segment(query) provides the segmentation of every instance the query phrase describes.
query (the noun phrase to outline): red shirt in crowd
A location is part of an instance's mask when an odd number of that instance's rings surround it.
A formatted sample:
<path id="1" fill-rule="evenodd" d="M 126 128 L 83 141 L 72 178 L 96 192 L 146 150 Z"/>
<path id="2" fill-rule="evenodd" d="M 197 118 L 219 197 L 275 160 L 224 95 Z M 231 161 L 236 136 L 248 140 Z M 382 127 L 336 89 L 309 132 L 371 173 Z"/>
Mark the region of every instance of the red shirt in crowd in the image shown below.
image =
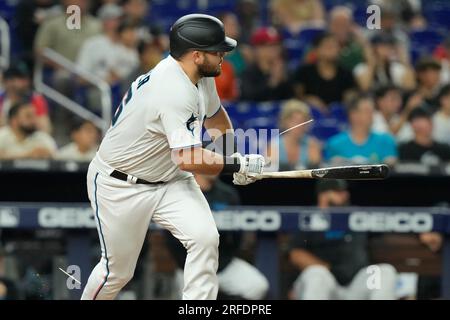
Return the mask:
<path id="1" fill-rule="evenodd" d="M 215 81 L 218 94 L 221 100 L 226 100 L 231 101 L 235 100 L 238 96 L 237 83 L 235 75 L 232 64 L 229 62 L 224 60 L 222 63 L 222 71 L 220 76 L 215 77 Z"/>
<path id="2" fill-rule="evenodd" d="M 33 106 L 38 117 L 41 116 L 48 115 L 48 104 L 46 100 L 41 94 L 34 92 L 33 92 L 30 99 L 30 102 Z M 0 94 L 0 115 L 5 115 L 6 117 L 10 107 L 11 107 L 7 101 L 7 98 L 5 92 L 4 92 Z M 5 105 L 5 101 L 8 104 L 7 109 L 8 110 L 4 110 Z"/>

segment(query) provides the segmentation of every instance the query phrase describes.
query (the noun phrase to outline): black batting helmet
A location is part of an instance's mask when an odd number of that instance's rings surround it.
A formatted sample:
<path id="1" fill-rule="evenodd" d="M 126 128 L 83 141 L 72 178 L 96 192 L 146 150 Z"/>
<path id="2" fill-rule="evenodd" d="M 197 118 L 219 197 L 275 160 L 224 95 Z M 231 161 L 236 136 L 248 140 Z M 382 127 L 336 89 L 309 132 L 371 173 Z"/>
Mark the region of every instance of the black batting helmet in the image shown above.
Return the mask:
<path id="1" fill-rule="evenodd" d="M 213 51 L 226 52 L 233 50 L 237 46 L 237 41 L 231 38 L 225 36 L 225 33 L 223 23 L 218 19 L 212 16 L 203 14 L 189 14 L 178 19 L 173 25 L 170 30 L 170 53 L 176 60 L 189 50 Z"/>

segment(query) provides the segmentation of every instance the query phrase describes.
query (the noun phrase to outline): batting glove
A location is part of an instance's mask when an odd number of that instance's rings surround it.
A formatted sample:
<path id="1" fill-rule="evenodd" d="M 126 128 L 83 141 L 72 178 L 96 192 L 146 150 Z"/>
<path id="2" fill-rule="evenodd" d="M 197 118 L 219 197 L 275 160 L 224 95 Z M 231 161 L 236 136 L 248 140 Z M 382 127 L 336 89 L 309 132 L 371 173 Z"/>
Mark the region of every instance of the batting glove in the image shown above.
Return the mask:
<path id="1" fill-rule="evenodd" d="M 233 174 L 233 183 L 237 185 L 247 185 L 254 182 L 259 179 L 259 175 L 261 175 L 265 164 L 265 160 L 263 156 L 256 154 L 243 155 L 236 153 L 230 156 L 234 157 L 238 157 L 240 162 L 240 171 Z"/>

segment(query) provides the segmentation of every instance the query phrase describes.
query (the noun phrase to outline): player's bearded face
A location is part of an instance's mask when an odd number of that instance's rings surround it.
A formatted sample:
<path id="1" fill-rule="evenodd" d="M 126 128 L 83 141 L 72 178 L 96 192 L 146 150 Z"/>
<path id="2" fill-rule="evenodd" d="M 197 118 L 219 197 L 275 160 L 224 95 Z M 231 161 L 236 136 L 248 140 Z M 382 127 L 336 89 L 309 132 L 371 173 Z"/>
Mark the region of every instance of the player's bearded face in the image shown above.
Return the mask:
<path id="1" fill-rule="evenodd" d="M 223 61 L 223 57 L 224 56 L 219 53 L 203 53 L 203 63 L 198 65 L 198 72 L 201 77 L 215 77 L 220 75 L 221 73 L 221 64 Z"/>

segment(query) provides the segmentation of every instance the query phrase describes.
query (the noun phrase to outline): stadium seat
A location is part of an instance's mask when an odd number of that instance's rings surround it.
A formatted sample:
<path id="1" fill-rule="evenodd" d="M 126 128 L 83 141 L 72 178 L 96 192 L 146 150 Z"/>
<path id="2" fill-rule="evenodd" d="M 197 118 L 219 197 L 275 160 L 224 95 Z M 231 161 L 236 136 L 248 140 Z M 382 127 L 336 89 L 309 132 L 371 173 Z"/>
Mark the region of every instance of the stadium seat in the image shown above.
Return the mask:
<path id="1" fill-rule="evenodd" d="M 321 141 L 325 141 L 334 135 L 346 129 L 347 125 L 347 117 L 345 112 L 345 108 L 342 104 L 338 103 L 333 103 L 329 105 L 330 112 L 326 114 L 321 112 L 317 107 L 311 106 L 311 113 L 314 120 L 312 127 L 311 134 Z"/>
<path id="2" fill-rule="evenodd" d="M 413 65 L 421 56 L 431 55 L 434 49 L 442 42 L 444 38 L 442 34 L 436 30 L 430 29 L 426 29 L 422 30 L 414 31 L 410 33 L 411 49 L 411 54 Z"/>
<path id="3" fill-rule="evenodd" d="M 9 22 L 10 22 L 15 14 L 17 3 L 18 5 L 18 1 L 6 1 L 2 0 L 1 2 L 0 0 L 0 16 L 2 17 Z"/>
<path id="4" fill-rule="evenodd" d="M 286 50 L 288 58 L 288 70 L 294 70 L 298 66 L 307 50 L 311 45 L 315 38 L 323 32 L 324 32 L 324 28 L 314 27 L 304 28 L 297 36 L 285 29 L 281 31 L 281 33 L 283 40 L 283 44 Z"/>
<path id="5" fill-rule="evenodd" d="M 427 21 L 428 27 L 434 29 L 439 30 L 443 32 L 450 30 L 450 23 L 449 25 L 450 17 L 450 4 L 448 1 L 438 0 L 428 1 L 426 6 L 423 6 L 423 14 Z"/>

